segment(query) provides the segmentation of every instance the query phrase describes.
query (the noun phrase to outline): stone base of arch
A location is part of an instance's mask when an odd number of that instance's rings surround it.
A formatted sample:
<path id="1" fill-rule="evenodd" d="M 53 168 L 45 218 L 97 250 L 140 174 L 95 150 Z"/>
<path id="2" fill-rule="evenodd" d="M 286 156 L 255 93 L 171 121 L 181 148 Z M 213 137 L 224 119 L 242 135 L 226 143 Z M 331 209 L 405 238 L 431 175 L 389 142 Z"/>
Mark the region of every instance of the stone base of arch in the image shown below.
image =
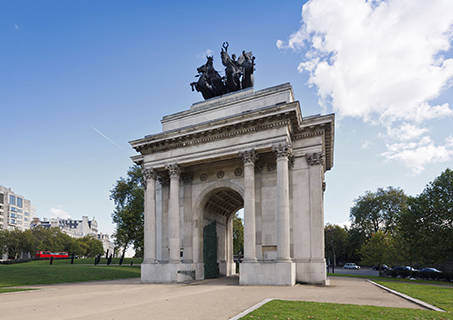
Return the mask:
<path id="1" fill-rule="evenodd" d="M 293 286 L 296 282 L 296 265 L 292 262 L 265 262 L 261 263 L 257 262 L 258 263 L 241 263 L 240 266 L 239 281 L 240 285 L 264 285 L 287 286 Z"/>
<path id="2" fill-rule="evenodd" d="M 195 270 L 195 280 L 199 280 L 204 279 L 204 265 L 201 263 L 159 263 L 151 264 L 141 263 L 141 283 L 166 283 L 188 281 L 194 280 L 188 276 L 182 273 L 178 273 L 178 271 L 188 271 Z"/>

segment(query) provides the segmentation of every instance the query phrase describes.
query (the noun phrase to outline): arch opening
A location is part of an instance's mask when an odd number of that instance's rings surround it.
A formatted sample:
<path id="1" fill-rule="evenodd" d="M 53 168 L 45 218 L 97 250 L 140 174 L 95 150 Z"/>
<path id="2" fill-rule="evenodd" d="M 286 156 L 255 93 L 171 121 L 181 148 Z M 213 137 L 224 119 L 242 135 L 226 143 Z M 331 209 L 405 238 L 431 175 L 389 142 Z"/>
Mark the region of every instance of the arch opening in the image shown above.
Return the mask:
<path id="1" fill-rule="evenodd" d="M 206 197 L 207 199 L 203 209 L 203 223 L 204 227 L 203 238 L 203 256 L 205 272 L 205 278 L 211 278 L 221 276 L 228 276 L 236 274 L 236 265 L 233 258 L 233 220 L 235 213 L 244 207 L 244 201 L 242 195 L 238 192 L 230 188 L 224 187 L 212 190 Z"/>

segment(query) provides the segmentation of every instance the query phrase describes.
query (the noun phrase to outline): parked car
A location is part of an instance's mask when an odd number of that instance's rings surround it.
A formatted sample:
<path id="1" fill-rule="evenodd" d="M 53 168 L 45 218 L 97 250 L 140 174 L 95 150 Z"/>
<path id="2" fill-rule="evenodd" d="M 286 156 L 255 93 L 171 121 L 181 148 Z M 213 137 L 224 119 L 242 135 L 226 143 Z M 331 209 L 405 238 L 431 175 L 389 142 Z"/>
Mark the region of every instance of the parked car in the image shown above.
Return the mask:
<path id="1" fill-rule="evenodd" d="M 360 269 L 360 266 L 359 266 L 354 263 L 347 263 L 342 267 L 345 269 Z"/>
<path id="2" fill-rule="evenodd" d="M 394 267 L 393 270 L 398 271 L 418 271 L 418 270 L 409 266 L 396 266 L 398 267 Z"/>
<path id="3" fill-rule="evenodd" d="M 391 269 L 387 266 L 387 265 L 383 264 L 381 267 L 381 271 L 387 271 Z M 373 266 L 373 270 L 377 271 L 379 270 L 379 266 L 377 265 L 378 266 Z"/>
<path id="4" fill-rule="evenodd" d="M 443 272 L 435 268 L 424 268 L 419 270 L 421 272 L 432 272 L 441 273 Z"/>

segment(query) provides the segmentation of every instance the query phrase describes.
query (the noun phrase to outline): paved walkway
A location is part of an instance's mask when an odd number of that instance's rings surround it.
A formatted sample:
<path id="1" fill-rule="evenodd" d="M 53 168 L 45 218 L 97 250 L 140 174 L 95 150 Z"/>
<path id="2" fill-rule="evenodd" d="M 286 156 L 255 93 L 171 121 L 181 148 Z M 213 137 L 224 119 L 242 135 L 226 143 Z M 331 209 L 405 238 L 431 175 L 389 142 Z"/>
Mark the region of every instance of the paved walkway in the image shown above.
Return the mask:
<path id="1" fill-rule="evenodd" d="M 106 319 L 169 319 L 173 320 L 180 319 L 229 319 L 267 298 L 291 299 L 296 300 L 409 308 L 422 308 L 417 305 L 377 287 L 363 279 L 351 278 L 331 278 L 331 287 L 300 285 L 292 287 L 254 286 L 238 286 L 238 277 L 225 278 L 199 281 L 188 284 L 141 284 L 139 279 L 134 279 L 37 286 L 43 290 L 39 291 L 0 294 L 0 312 L 2 319 L 91 319 L 101 320 Z"/>

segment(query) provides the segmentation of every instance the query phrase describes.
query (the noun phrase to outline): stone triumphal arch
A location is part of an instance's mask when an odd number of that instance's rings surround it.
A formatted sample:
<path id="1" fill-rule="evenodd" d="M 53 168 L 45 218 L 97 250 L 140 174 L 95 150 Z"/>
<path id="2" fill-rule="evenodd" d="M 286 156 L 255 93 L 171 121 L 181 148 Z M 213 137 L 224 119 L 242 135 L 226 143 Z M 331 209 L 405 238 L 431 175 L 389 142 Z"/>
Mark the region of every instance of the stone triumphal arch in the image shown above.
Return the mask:
<path id="1" fill-rule="evenodd" d="M 334 114 L 302 117 L 299 102 L 294 99 L 292 87 L 289 83 L 257 91 L 251 88 L 193 104 L 189 110 L 166 116 L 162 120 L 163 132 L 132 141 L 131 145 L 140 155 L 134 156 L 133 161 L 141 165 L 146 179 L 145 206 L 144 261 L 141 267 L 141 282 L 156 283 L 177 281 L 181 275 L 190 275 L 198 279 L 236 274 L 236 268 L 233 260 L 232 223 L 234 214 L 240 209 L 244 208 L 244 261 L 240 263 L 239 276 L 241 285 L 293 285 L 297 282 L 326 284 L 326 269 L 324 255 L 324 222 L 323 213 L 324 173 L 333 167 Z"/>

